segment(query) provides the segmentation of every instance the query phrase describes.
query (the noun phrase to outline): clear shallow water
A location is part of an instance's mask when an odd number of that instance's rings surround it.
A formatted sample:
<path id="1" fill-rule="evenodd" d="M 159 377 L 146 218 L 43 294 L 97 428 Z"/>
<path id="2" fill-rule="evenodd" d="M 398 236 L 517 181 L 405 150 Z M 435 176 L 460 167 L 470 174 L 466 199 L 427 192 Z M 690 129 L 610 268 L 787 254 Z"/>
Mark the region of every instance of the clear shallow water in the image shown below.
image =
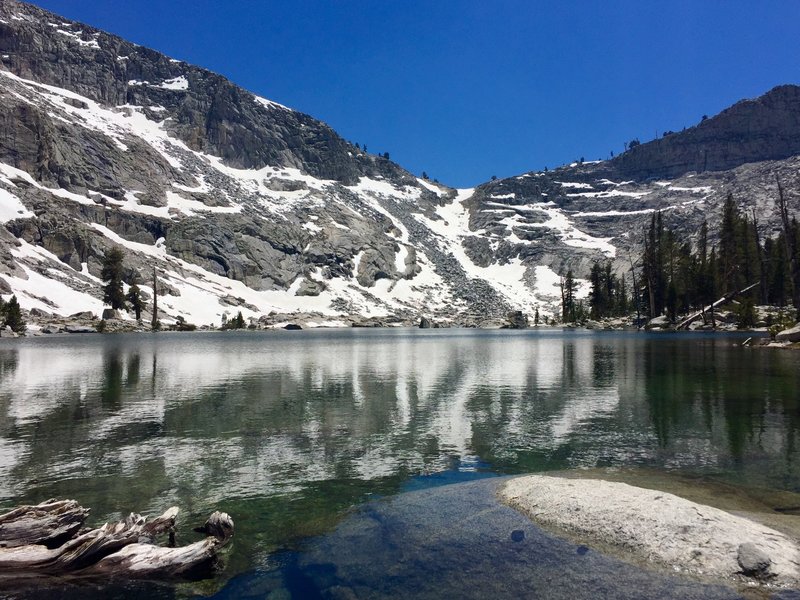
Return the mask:
<path id="1" fill-rule="evenodd" d="M 349 509 L 374 498 L 482 476 L 547 470 L 618 466 L 707 475 L 730 482 L 800 491 L 798 432 L 800 425 L 800 352 L 734 347 L 739 338 L 729 336 L 540 331 L 400 330 L 395 329 L 89 336 L 4 341 L 0 345 L 0 506 L 71 496 L 92 509 L 98 523 L 133 510 L 154 515 L 172 504 L 182 507 L 183 542 L 195 539 L 188 531 L 214 509 L 229 511 L 238 524 L 225 575 L 280 566 L 280 551 L 298 549 L 306 538 L 332 530 Z"/>

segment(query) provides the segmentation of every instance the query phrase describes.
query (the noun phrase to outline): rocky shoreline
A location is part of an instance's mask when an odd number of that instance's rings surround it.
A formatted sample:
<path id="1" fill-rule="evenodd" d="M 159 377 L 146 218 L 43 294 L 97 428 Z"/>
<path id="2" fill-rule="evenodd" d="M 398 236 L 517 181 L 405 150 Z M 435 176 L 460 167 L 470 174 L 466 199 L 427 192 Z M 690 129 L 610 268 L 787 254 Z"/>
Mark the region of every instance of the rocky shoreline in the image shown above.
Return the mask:
<path id="1" fill-rule="evenodd" d="M 412 327 L 423 329 L 454 328 L 487 329 L 545 329 L 551 327 L 592 330 L 670 332 L 677 331 L 675 324 L 664 317 L 639 322 L 632 316 L 563 324 L 549 321 L 538 324 L 531 323 L 529 317 L 521 311 L 509 311 L 504 319 L 473 313 L 456 313 L 435 319 L 409 311 L 402 314 L 375 316 L 351 315 L 331 315 L 313 312 L 295 312 L 283 313 L 274 311 L 257 319 L 249 318 L 240 329 L 255 330 L 335 328 L 367 328 Z M 106 310 L 101 317 L 87 310 L 67 316 L 59 315 L 36 309 L 22 312 L 28 328 L 24 334 L 17 334 L 6 327 L 0 331 L 0 338 L 10 338 L 24 336 L 33 337 L 60 334 L 151 332 L 152 328 L 148 314 L 138 321 L 129 314 Z M 715 316 L 715 328 L 699 319 L 686 328 L 687 332 L 748 332 L 754 334 L 744 345 L 776 347 L 796 347 L 800 341 L 800 325 L 787 326 L 785 309 L 774 307 L 758 307 L 758 320 L 753 328 L 739 329 L 734 311 L 720 311 Z M 197 325 L 180 320 L 162 323 L 161 329 L 165 331 L 214 331 L 230 329 L 235 316 L 231 315 L 219 325 Z M 784 323 L 777 326 L 772 323 Z"/>
<path id="2" fill-rule="evenodd" d="M 498 489 L 498 496 L 502 502 L 520 511 L 537 524 L 630 561 L 674 573 L 681 573 L 707 580 L 796 589 L 800 579 L 800 547 L 793 537 L 750 519 L 664 492 L 606 480 L 530 475 L 511 479 Z"/>

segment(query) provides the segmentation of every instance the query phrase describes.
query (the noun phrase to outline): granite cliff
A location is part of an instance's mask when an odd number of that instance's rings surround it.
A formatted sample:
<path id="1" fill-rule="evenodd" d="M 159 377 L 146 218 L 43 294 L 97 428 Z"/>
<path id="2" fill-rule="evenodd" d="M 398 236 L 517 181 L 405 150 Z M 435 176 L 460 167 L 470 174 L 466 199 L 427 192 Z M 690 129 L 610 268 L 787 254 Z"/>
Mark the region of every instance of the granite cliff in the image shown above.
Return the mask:
<path id="1" fill-rule="evenodd" d="M 593 260 L 610 259 L 619 272 L 629 268 L 629 254 L 638 250 L 642 227 L 656 209 L 690 237 L 730 191 L 757 214 L 765 235 L 774 231 L 775 176 L 780 175 L 796 208 L 800 143 L 800 87 L 782 86 L 755 100 L 743 101 L 690 129 L 637 145 L 612 160 L 568 165 L 548 172 L 533 172 L 460 191 L 419 179 L 385 157 L 368 154 L 316 119 L 253 94 L 218 75 L 16 0 L 0 0 L 0 267 L 0 292 L 17 294 L 23 308 L 61 316 L 82 311 L 102 312 L 100 269 L 103 256 L 114 244 L 124 247 L 127 282 L 137 280 L 149 298 L 154 267 L 160 280 L 160 318 L 214 325 L 235 311 L 273 326 L 302 316 L 308 323 L 348 324 L 364 317 L 411 322 L 421 314 L 458 324 L 501 318 L 511 309 L 554 311 L 559 303 L 558 277 L 569 268 L 584 276 Z"/>

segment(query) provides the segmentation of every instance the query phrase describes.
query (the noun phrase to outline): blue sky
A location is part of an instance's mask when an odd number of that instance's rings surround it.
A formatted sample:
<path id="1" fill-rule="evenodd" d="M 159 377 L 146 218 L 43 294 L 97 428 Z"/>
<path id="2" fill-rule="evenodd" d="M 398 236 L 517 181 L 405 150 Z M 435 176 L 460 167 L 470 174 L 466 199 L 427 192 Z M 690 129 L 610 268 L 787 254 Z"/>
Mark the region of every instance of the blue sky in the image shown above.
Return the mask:
<path id="1" fill-rule="evenodd" d="M 239 85 L 327 122 L 348 140 L 368 145 L 369 152 L 390 152 L 391 158 L 416 174 L 423 171 L 452 186 L 471 186 L 486 180 L 559 165 L 581 157 L 590 161 L 623 151 L 624 142 L 635 137 L 643 140 L 697 123 L 703 114 L 713 115 L 741 98 L 753 98 L 782 83 L 800 83 L 800 45 L 797 41 L 800 1 L 607 1 L 371 0 L 224 0 L 145 0 L 111 1 L 40 0 L 40 6 L 225 75 Z"/>

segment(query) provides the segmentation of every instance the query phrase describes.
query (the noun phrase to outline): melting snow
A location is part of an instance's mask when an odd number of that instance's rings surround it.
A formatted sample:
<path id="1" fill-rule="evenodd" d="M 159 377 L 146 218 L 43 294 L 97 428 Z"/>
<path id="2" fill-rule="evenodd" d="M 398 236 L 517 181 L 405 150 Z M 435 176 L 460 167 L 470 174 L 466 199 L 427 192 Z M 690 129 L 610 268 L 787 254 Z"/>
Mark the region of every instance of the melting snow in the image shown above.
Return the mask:
<path id="1" fill-rule="evenodd" d="M 15 219 L 32 217 L 35 215 L 25 207 L 20 199 L 1 187 L 0 190 L 0 223 L 5 223 Z"/>
<path id="2" fill-rule="evenodd" d="M 64 35 L 68 37 L 81 46 L 90 48 L 95 49 L 100 49 L 100 46 L 96 39 L 94 39 L 87 41 L 81 38 L 82 31 L 74 32 L 69 31 L 62 29 L 57 29 L 56 32 L 60 34 Z"/>
<path id="3" fill-rule="evenodd" d="M 268 108 L 272 109 L 276 108 L 291 111 L 292 109 L 276 102 L 267 99 L 256 95 L 253 95 L 254 99 L 260 104 Z"/>
<path id="4" fill-rule="evenodd" d="M 184 91 L 188 90 L 189 86 L 189 82 L 185 76 L 179 76 L 172 79 L 166 80 L 157 87 L 164 89 L 178 91 Z"/>

